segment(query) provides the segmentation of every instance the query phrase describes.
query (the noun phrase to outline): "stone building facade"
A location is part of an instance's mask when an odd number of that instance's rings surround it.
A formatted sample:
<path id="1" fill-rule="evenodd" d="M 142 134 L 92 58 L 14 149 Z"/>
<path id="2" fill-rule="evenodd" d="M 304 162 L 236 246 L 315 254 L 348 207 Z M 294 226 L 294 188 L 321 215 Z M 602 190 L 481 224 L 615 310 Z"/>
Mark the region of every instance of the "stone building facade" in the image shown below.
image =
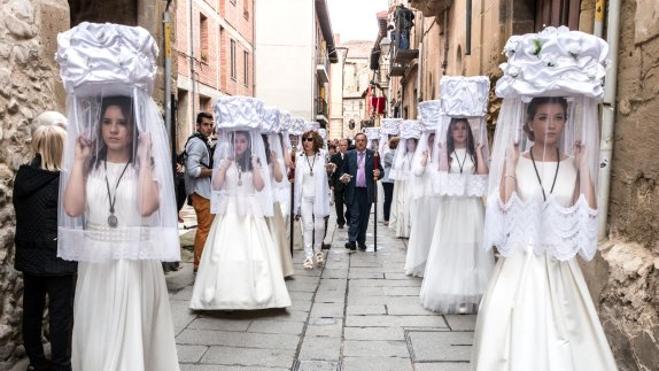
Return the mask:
<path id="1" fill-rule="evenodd" d="M 56 35 L 83 21 L 120 23 L 131 25 L 139 25 L 149 30 L 159 42 L 161 53 L 158 62 L 161 67 L 163 62 L 162 49 L 163 29 L 161 20 L 167 2 L 158 0 L 10 0 L 0 2 L 0 369 L 9 369 L 24 353 L 20 329 L 20 321 L 22 313 L 22 275 L 14 270 L 14 243 L 15 218 L 12 203 L 13 178 L 19 166 L 29 161 L 31 157 L 30 135 L 34 117 L 46 110 L 65 112 L 66 96 L 59 77 L 59 69 L 54 59 L 57 46 Z M 164 97 L 164 74 L 160 67 L 153 95 L 157 102 L 162 102 Z"/>
<path id="2" fill-rule="evenodd" d="M 600 251 L 594 260 L 582 265 L 595 304 L 621 370 L 656 370 L 659 363 L 659 186 L 659 166 L 656 153 L 659 147 L 659 68 L 659 1 L 621 0 L 620 25 L 613 147 L 606 238 L 600 242 Z M 390 18 L 397 4 L 405 4 L 415 13 L 415 25 L 410 34 L 411 48 L 418 55 L 411 59 L 398 58 L 402 63 L 391 65 L 389 96 L 394 115 L 399 117 L 416 118 L 417 102 L 439 98 L 438 83 L 443 75 L 485 75 L 490 77 L 493 87 L 500 75 L 499 64 L 505 61 L 501 51 L 510 35 L 538 31 L 545 25 L 564 25 L 590 33 L 594 32 L 596 7 L 608 4 L 592 0 L 538 0 L 534 1 L 516 0 L 457 1 L 446 0 L 390 0 Z M 493 127 L 501 104 L 492 92 L 488 121 Z"/>

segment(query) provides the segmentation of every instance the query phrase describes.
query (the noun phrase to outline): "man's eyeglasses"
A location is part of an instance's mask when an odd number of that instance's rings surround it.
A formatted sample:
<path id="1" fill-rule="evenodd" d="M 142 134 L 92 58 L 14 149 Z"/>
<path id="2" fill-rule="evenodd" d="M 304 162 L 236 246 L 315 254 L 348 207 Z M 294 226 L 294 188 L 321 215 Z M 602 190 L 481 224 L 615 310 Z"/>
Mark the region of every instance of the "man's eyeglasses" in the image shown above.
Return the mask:
<path id="1" fill-rule="evenodd" d="M 304 141 L 314 141 L 314 138 L 312 137 L 306 137 L 308 138 L 303 138 Z"/>

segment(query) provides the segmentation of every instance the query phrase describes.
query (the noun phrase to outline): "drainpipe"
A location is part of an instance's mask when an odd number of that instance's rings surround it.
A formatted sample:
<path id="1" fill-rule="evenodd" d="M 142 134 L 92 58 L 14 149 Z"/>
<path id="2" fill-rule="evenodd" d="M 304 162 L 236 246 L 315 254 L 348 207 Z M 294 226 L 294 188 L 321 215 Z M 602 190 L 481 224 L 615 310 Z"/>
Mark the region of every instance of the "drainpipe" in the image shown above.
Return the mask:
<path id="1" fill-rule="evenodd" d="M 169 12 L 169 7 L 171 4 L 171 0 L 168 0 L 163 15 L 162 24 L 163 22 L 164 44 L 164 96 L 165 118 L 165 123 L 167 132 L 170 137 L 170 142 L 172 154 L 174 157 L 176 152 L 175 141 L 175 130 L 172 126 L 172 120 L 171 111 L 172 107 L 171 96 L 171 73 L 172 75 L 171 66 L 171 16 Z"/>
<path id="2" fill-rule="evenodd" d="M 618 60 L 618 50 L 620 26 L 620 0 L 610 0 L 607 16 L 607 41 L 609 45 L 609 53 L 610 62 L 607 69 L 605 80 L 604 97 L 602 106 L 601 119 L 602 126 L 600 146 L 600 165 L 598 185 L 599 186 L 598 199 L 599 216 L 598 239 L 604 239 L 607 235 L 607 226 L 610 185 L 611 164 L 615 118 Z M 601 34 L 601 25 L 604 16 L 605 0 L 598 0 L 596 7 L 595 31 Z M 598 31 L 598 22 L 600 23 Z"/>
<path id="3" fill-rule="evenodd" d="M 193 6 L 193 0 L 188 0 L 189 22 L 189 43 L 190 53 L 189 57 L 190 69 L 191 93 L 191 109 L 190 126 L 194 129 L 195 113 L 196 105 L 197 97 L 196 99 L 195 76 L 195 71 L 194 44 L 193 31 L 194 27 Z"/>

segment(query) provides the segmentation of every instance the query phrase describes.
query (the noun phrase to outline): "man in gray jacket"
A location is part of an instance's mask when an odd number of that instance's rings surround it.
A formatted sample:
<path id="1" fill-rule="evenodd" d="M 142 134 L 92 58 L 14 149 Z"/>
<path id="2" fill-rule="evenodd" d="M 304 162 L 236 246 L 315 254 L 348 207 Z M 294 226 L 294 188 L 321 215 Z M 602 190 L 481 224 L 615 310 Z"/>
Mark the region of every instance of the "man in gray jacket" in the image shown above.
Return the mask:
<path id="1" fill-rule="evenodd" d="M 213 216 L 210 212 L 211 184 L 212 166 L 211 161 L 212 155 L 209 143 L 209 137 L 213 131 L 213 116 L 209 113 L 205 112 L 201 112 L 197 115 L 196 124 L 196 131 L 188 140 L 185 147 L 186 156 L 185 167 L 185 182 L 186 192 L 191 203 L 195 211 L 197 219 L 197 229 L 194 242 L 194 271 L 197 271 L 200 260 L 205 243 L 213 220 Z"/>

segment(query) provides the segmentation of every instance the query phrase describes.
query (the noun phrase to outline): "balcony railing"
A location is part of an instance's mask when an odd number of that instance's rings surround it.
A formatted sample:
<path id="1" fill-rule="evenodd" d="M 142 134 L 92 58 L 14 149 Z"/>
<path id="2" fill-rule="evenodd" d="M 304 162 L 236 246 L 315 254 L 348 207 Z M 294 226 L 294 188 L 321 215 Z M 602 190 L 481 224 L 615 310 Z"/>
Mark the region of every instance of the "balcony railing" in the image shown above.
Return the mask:
<path id="1" fill-rule="evenodd" d="M 316 68 L 318 75 L 320 81 L 324 83 L 329 82 L 329 70 L 330 62 L 327 54 L 325 50 L 320 50 L 316 58 Z"/>

